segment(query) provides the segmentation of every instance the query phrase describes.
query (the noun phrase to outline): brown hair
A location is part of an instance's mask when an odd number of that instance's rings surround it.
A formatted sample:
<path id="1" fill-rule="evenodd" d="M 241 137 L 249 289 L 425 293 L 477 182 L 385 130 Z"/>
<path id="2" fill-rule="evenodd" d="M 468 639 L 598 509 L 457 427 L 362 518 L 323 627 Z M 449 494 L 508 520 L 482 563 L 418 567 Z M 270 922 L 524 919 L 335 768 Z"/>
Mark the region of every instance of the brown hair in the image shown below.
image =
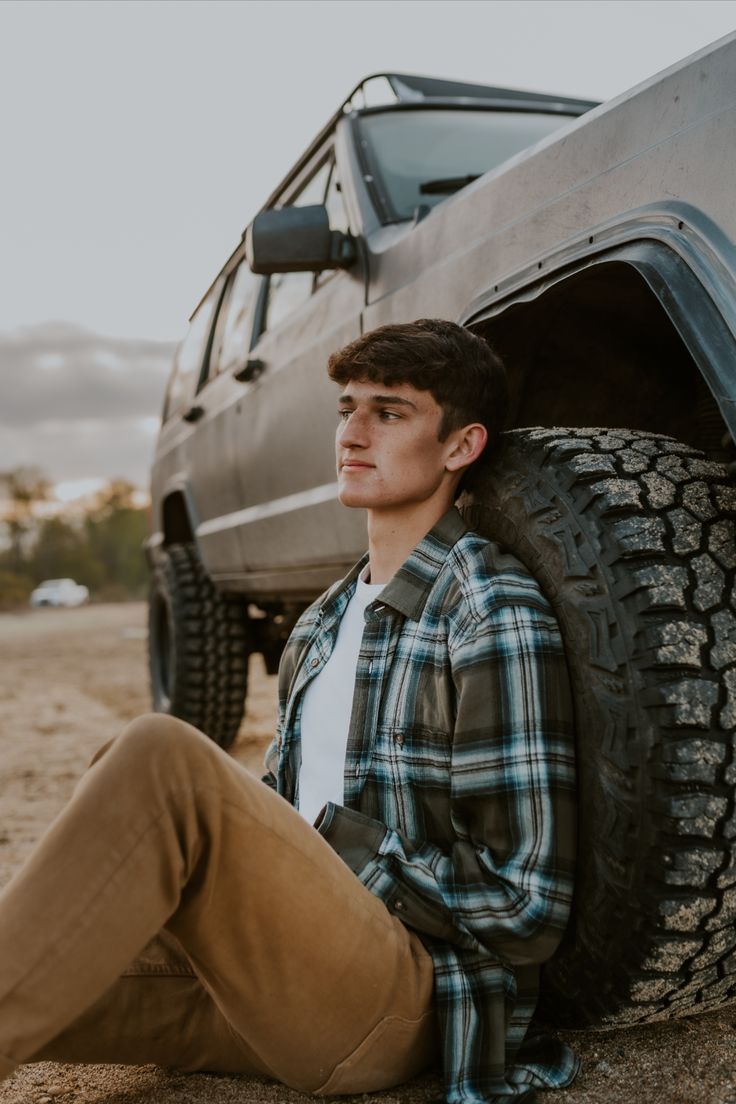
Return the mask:
<path id="1" fill-rule="evenodd" d="M 429 391 L 443 412 L 438 433 L 441 442 L 453 431 L 474 422 L 482 423 L 488 431 L 487 455 L 494 450 L 505 421 L 508 395 L 505 369 L 500 359 L 483 339 L 451 321 L 440 319 L 420 319 L 410 323 L 388 324 L 367 332 L 330 356 L 327 367 L 329 378 L 342 385 L 354 380 L 382 383 L 388 386 L 407 383 L 420 390 Z"/>

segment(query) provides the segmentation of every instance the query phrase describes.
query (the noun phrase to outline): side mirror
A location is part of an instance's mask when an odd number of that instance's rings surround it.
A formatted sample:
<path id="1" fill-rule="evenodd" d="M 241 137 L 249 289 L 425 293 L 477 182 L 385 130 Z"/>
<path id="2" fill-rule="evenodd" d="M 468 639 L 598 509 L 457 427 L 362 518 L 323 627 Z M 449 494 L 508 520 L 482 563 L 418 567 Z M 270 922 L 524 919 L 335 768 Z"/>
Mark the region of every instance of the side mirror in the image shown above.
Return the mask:
<path id="1" fill-rule="evenodd" d="M 252 271 L 258 274 L 310 271 L 351 267 L 356 258 L 355 242 L 350 235 L 330 230 L 327 208 L 321 205 L 266 210 L 258 214 L 245 233 L 247 261 Z"/>

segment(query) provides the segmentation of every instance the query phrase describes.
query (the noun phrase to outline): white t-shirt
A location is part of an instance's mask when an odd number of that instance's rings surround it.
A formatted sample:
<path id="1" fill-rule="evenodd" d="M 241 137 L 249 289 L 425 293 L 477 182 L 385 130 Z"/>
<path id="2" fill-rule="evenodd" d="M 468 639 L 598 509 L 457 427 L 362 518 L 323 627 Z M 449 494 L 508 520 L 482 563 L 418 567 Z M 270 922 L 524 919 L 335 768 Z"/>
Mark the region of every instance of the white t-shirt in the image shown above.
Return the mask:
<path id="1" fill-rule="evenodd" d="M 386 584 L 368 584 L 358 577 L 356 590 L 341 619 L 333 652 L 324 667 L 306 688 L 301 708 L 301 766 L 299 774 L 299 812 L 312 825 L 327 801 L 342 805 L 344 798 L 344 767 L 354 692 L 357 661 L 365 625 L 364 610 L 378 595 Z"/>

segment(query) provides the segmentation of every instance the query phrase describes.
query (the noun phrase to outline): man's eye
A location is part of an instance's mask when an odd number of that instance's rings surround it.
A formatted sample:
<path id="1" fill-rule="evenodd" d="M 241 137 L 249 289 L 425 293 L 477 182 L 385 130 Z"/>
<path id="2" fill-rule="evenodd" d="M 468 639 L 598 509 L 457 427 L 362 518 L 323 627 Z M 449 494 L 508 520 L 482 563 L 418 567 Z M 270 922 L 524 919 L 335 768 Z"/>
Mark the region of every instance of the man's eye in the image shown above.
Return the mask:
<path id="1" fill-rule="evenodd" d="M 343 421 L 347 419 L 352 412 L 351 410 L 347 409 L 338 409 L 338 418 Z"/>
<path id="2" fill-rule="evenodd" d="M 379 416 L 385 420 L 391 420 L 399 418 L 400 416 L 396 411 L 388 410 L 381 410 Z"/>

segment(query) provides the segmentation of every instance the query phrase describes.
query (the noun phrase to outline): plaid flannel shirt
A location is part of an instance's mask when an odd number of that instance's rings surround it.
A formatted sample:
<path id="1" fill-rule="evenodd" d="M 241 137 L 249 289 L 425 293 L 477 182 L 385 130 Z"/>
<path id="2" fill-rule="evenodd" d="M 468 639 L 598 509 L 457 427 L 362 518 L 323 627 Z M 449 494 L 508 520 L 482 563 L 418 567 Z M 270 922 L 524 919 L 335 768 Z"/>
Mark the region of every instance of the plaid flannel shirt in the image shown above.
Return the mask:
<path id="1" fill-rule="evenodd" d="M 566 665 L 557 623 L 536 582 L 517 560 L 470 530 L 453 507 L 427 535 L 366 611 L 345 762 L 343 806 L 329 803 L 318 829 L 363 883 L 394 914 L 419 933 L 433 958 L 447 1104 L 506 1101 L 531 1089 L 566 1086 L 577 1073 L 577 1060 L 558 1040 L 526 1033 L 537 1001 L 539 968 L 558 945 L 568 918 L 572 894 L 575 839 L 575 796 L 572 709 Z M 366 558 L 303 614 L 287 642 L 279 674 L 280 712 L 278 733 L 266 757 L 267 783 L 297 806 L 302 692 L 330 657 L 341 619 Z"/>

